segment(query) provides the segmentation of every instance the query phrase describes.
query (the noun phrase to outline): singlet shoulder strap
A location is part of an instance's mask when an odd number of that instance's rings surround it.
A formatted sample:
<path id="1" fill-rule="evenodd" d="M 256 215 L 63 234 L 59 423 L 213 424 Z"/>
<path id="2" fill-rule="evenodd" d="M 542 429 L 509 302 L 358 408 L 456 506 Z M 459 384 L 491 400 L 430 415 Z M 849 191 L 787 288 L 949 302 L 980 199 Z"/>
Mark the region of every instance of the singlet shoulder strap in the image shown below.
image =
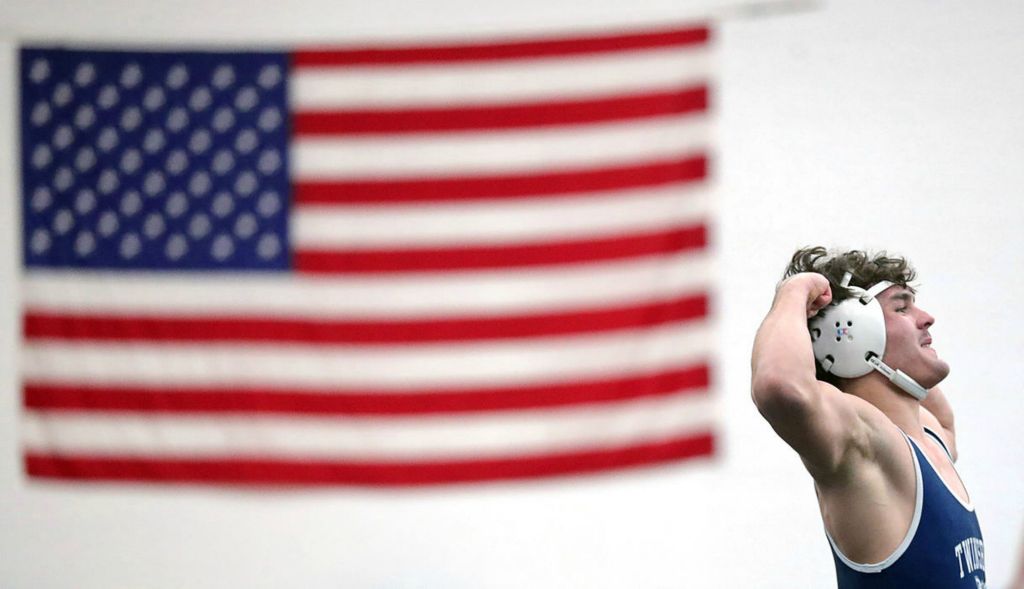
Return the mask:
<path id="1" fill-rule="evenodd" d="M 949 483 L 938 474 L 938 470 L 926 453 L 922 451 L 924 458 L 941 482 L 955 499 L 968 511 L 974 511 L 974 504 L 971 502 L 969 494 L 966 501 L 962 498 L 950 487 Z M 963 482 L 959 474 L 956 470 L 955 464 L 951 455 L 947 447 L 940 436 L 932 430 L 924 428 L 925 433 L 934 440 L 945 452 L 948 457 L 954 472 L 957 477 L 963 486 Z M 915 445 L 918 443 L 912 441 Z"/>
<path id="2" fill-rule="evenodd" d="M 954 462 L 952 455 L 942 437 L 938 435 L 938 433 L 927 427 L 924 427 L 924 432 L 937 442 L 944 451 L 949 458 L 951 463 Z"/>

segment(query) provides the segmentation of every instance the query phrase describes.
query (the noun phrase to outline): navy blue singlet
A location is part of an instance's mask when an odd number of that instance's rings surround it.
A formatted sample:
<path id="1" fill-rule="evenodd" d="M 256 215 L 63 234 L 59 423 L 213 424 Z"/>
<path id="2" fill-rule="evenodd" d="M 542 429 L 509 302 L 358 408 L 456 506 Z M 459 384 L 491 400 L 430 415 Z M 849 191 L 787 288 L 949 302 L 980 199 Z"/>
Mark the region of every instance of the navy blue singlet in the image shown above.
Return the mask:
<path id="1" fill-rule="evenodd" d="M 839 589 L 982 589 L 986 587 L 984 548 L 980 527 L 973 506 L 964 504 L 946 485 L 923 452 L 912 439 L 904 434 L 912 450 L 917 478 L 916 505 L 910 528 L 904 540 L 890 556 L 880 563 L 870 564 L 855 563 L 841 553 L 831 537 L 826 533 L 833 552 Z M 949 453 L 941 439 L 927 428 L 925 432 Z"/>

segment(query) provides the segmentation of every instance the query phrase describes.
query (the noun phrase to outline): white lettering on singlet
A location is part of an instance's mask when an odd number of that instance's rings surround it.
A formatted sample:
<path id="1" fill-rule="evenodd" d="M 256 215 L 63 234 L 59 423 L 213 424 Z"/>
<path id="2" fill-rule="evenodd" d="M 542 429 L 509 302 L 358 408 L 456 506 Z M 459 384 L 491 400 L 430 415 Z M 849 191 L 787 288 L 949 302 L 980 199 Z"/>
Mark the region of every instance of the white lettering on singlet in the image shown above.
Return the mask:
<path id="1" fill-rule="evenodd" d="M 983 539 L 971 537 L 963 540 L 954 547 L 954 552 L 960 568 L 960 578 L 964 578 L 966 574 L 971 574 L 978 570 L 985 571 L 985 556 Z"/>

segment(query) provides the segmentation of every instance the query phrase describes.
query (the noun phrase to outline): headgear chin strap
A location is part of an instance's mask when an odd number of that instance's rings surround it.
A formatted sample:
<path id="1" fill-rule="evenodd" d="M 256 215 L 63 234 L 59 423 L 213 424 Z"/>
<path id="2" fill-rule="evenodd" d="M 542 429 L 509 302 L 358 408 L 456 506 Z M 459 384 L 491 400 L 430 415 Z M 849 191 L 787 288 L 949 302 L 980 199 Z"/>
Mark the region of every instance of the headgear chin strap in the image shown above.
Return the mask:
<path id="1" fill-rule="evenodd" d="M 852 275 L 848 272 L 844 275 L 841 285 L 850 290 L 853 296 L 841 302 L 830 305 L 818 313 L 809 323 L 814 356 L 826 372 L 842 378 L 857 378 L 875 370 L 881 373 L 899 388 L 918 400 L 926 399 L 928 391 L 902 371 L 892 369 L 882 361 L 886 344 L 886 336 L 883 309 L 875 297 L 891 286 L 891 282 L 883 281 L 866 290 L 848 284 Z"/>

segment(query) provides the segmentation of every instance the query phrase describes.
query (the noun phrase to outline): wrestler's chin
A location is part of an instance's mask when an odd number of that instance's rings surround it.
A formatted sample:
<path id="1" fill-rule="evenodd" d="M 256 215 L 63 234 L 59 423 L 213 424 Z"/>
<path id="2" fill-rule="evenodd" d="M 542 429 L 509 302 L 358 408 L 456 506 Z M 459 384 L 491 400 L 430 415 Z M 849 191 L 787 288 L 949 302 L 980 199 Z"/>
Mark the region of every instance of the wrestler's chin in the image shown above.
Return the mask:
<path id="1" fill-rule="evenodd" d="M 938 357 L 934 350 L 928 350 L 933 356 L 927 364 L 927 370 L 924 371 L 922 378 L 918 381 L 924 388 L 928 389 L 938 385 L 950 374 L 950 367 L 948 363 Z"/>

